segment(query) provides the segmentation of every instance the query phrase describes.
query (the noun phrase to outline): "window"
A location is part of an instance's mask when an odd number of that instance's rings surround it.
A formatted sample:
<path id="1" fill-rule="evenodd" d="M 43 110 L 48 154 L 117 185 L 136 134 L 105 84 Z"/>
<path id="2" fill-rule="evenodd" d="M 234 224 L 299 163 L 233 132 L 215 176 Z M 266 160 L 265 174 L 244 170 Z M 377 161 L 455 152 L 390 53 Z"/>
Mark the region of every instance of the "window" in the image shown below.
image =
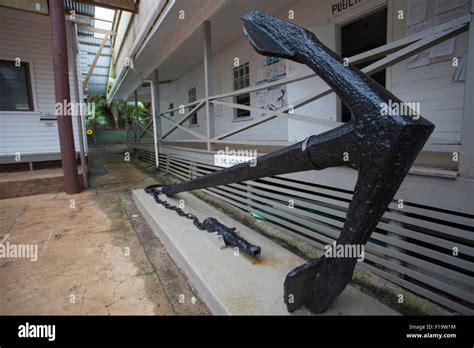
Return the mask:
<path id="1" fill-rule="evenodd" d="M 15 65 L 15 61 L 0 60 L 0 111 L 33 111 L 33 107 L 29 67 L 29 63 L 21 62 L 18 67 Z"/>
<path id="2" fill-rule="evenodd" d="M 233 69 L 234 91 L 251 86 L 250 85 L 249 78 L 249 63 L 246 63 L 240 66 Z M 250 93 L 245 93 L 240 95 L 239 95 L 234 98 L 234 103 L 244 105 L 250 106 Z M 237 118 L 250 117 L 250 111 L 248 110 L 236 109 L 235 117 Z"/>
<path id="3" fill-rule="evenodd" d="M 197 100 L 196 95 L 196 88 L 194 87 L 188 90 L 188 102 L 191 103 L 196 101 Z M 197 111 L 190 116 L 190 125 L 196 125 L 198 124 L 197 115 Z M 189 109 L 190 112 L 194 107 L 195 106 L 190 106 Z"/>
<path id="4" fill-rule="evenodd" d="M 169 106 L 170 107 L 167 109 L 172 110 L 174 109 L 174 103 L 170 103 Z M 170 113 L 170 117 L 173 117 L 174 115 L 174 111 L 171 111 Z"/>

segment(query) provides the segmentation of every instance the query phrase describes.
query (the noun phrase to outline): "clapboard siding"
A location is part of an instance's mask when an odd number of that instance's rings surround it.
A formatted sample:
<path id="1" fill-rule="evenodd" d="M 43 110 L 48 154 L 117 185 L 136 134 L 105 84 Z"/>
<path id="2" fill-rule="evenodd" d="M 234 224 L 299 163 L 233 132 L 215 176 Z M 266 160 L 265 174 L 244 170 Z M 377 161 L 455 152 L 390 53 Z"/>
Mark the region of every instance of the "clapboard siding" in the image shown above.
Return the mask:
<path id="1" fill-rule="evenodd" d="M 441 139 L 461 141 L 462 116 L 464 103 L 465 82 L 453 82 L 453 76 L 455 69 L 452 64 L 452 57 L 461 57 L 467 47 L 467 32 L 457 36 L 453 55 L 432 59 L 429 65 L 412 69 L 407 68 L 407 59 L 393 66 L 391 70 L 391 91 L 404 102 L 419 102 L 422 115 L 434 123 L 436 127 L 432 136 Z M 390 14 L 393 27 L 392 42 L 406 36 L 406 21 L 397 19 L 397 10 Z M 434 11 L 435 1 L 428 1 L 427 20 L 435 19 Z M 407 5 L 406 0 L 395 2 L 396 8 L 406 11 Z M 465 13 L 469 12 L 465 6 Z"/>
<path id="2" fill-rule="evenodd" d="M 23 61 L 28 61 L 33 71 L 31 78 L 34 90 L 33 95 L 35 108 L 34 112 L 0 112 L 0 155 L 11 155 L 18 152 L 26 154 L 35 154 L 59 152 L 59 143 L 57 121 L 40 121 L 42 115 L 55 115 L 54 74 L 52 64 L 52 42 L 50 22 L 50 17 L 26 12 L 0 8 L 0 59 L 13 59 L 19 56 Z M 74 93 L 72 64 L 68 64 L 70 68 L 69 76 L 71 100 L 74 100 Z M 76 151 L 79 151 L 79 141 L 77 127 L 77 120 L 73 117 L 73 122 Z M 73 58 L 71 42 L 68 42 L 68 55 L 70 62 Z"/>

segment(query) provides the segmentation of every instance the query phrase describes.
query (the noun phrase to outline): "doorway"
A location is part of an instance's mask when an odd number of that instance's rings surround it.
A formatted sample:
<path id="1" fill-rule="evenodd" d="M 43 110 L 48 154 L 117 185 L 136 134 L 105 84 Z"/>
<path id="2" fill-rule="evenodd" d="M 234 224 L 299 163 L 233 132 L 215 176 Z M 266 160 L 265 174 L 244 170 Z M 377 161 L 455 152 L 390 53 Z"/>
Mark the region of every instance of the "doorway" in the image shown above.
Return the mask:
<path id="1" fill-rule="evenodd" d="M 385 8 L 358 19 L 341 27 L 341 57 L 350 57 L 383 45 L 387 44 L 387 8 Z M 372 75 L 373 79 L 386 88 L 386 71 L 383 70 Z M 340 120 L 347 123 L 351 118 L 350 110 L 342 103 Z M 358 68 L 361 69 L 375 62 L 379 58 L 354 65 Z"/>

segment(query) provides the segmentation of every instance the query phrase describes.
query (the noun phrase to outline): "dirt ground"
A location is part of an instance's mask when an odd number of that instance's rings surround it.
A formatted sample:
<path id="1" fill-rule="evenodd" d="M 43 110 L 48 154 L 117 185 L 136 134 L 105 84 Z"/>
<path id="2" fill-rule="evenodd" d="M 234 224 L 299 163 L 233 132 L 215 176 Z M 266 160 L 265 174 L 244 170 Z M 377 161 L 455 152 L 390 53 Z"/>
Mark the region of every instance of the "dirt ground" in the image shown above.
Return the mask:
<path id="1" fill-rule="evenodd" d="M 37 248 L 37 261 L 32 257 L 0 257 L 0 314 L 92 314 L 97 315 L 120 314 L 196 315 L 209 314 L 208 310 L 193 291 L 160 242 L 138 212 L 131 199 L 131 189 L 138 188 L 154 183 L 153 177 L 140 169 L 133 162 L 125 162 L 120 147 L 96 147 L 91 153 L 91 171 L 90 188 L 77 195 L 69 196 L 63 193 L 40 195 L 0 200 L 0 243 L 14 247 L 21 245 Z"/>

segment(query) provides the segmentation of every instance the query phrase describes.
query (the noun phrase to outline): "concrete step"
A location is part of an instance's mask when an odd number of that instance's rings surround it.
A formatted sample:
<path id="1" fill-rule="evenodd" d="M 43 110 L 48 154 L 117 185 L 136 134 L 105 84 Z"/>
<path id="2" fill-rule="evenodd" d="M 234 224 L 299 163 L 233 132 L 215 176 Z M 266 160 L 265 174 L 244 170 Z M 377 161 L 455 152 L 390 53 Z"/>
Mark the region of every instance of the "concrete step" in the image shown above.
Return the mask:
<path id="1" fill-rule="evenodd" d="M 214 243 L 212 234 L 197 229 L 191 221 L 178 216 L 175 212 L 155 203 L 152 197 L 141 190 L 134 190 L 133 197 L 135 203 L 153 230 L 161 240 L 176 263 L 184 272 L 200 296 L 214 314 L 241 315 L 289 315 L 283 300 L 283 283 L 288 272 L 306 261 L 265 237 L 253 231 L 189 193 L 182 193 L 166 200 L 175 205 L 182 199 L 185 205 L 184 210 L 197 215 L 201 221 L 208 217 L 214 217 L 226 226 L 236 227 L 242 237 L 262 248 L 261 258 L 256 260 L 241 253 L 236 256 L 232 247 L 221 249 Z M 394 315 L 398 313 L 352 286 L 348 286 L 325 314 L 330 315 Z M 299 310 L 296 315 L 308 315 L 307 310 Z"/>

